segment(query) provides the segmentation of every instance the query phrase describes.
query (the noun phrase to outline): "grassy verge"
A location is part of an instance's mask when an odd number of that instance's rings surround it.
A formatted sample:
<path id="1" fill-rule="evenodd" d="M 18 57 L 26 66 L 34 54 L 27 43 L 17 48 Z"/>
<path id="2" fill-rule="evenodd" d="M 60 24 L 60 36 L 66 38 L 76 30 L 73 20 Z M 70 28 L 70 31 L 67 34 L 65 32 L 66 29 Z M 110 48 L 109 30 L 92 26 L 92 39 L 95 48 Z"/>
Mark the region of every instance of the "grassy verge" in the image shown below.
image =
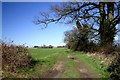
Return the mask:
<path id="1" fill-rule="evenodd" d="M 78 59 L 82 61 L 86 64 L 87 67 L 88 65 L 89 70 L 90 68 L 92 72 L 93 70 L 97 75 L 98 73 L 100 77 L 104 78 L 108 78 L 109 76 L 109 72 L 105 69 L 107 68 L 103 68 L 100 61 L 99 60 L 89 56 L 85 53 L 83 52 L 76 52 L 78 51 L 71 53 L 74 54 L 77 58 Z"/>
<path id="2" fill-rule="evenodd" d="M 64 58 L 65 66 L 64 68 L 65 70 L 62 75 L 61 77 L 64 78 L 80 78 L 80 75 L 78 70 L 77 69 L 76 65 L 74 61 L 66 57 L 62 57 Z M 66 56 L 67 56 L 67 54 L 63 54 Z"/>
<path id="3" fill-rule="evenodd" d="M 94 58 L 89 56 L 84 52 L 77 52 L 79 51 L 74 52 L 70 50 L 66 50 L 64 53 L 64 54 L 62 58 L 63 58 L 65 63 L 66 63 L 65 66 L 65 70 L 62 75 L 61 77 L 66 78 L 79 78 L 80 76 L 79 72 L 77 71 L 75 62 L 73 60 L 69 59 L 66 57 L 64 57 L 64 56 L 71 55 L 75 56 L 77 60 L 79 60 L 83 62 L 84 64 L 85 62 L 85 64 L 88 68 L 88 70 L 89 68 L 91 72 L 92 70 L 92 72 L 97 74 L 102 78 L 108 78 L 109 76 L 109 72 L 107 72 L 106 68 L 103 68 L 100 61 L 98 59 L 94 59 Z"/>
<path id="4" fill-rule="evenodd" d="M 53 56 L 48 57 L 44 59 L 36 59 L 38 60 L 35 66 L 34 66 L 29 69 L 23 69 L 19 70 L 20 74 L 18 74 L 22 76 L 21 77 L 27 77 L 36 78 L 40 77 L 47 71 L 51 68 L 52 68 L 55 63 L 56 63 L 57 55 L 53 55 Z M 27 76 L 25 76 L 25 75 L 26 75 Z"/>

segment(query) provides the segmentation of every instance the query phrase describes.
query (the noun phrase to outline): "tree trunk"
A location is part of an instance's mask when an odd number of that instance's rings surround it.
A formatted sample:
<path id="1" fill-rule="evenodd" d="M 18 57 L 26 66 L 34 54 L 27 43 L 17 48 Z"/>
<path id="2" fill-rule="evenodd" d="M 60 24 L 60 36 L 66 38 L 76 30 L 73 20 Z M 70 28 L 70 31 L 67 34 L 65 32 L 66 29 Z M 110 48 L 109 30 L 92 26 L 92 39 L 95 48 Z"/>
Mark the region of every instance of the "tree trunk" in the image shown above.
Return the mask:
<path id="1" fill-rule="evenodd" d="M 114 18 L 114 3 L 112 2 L 107 2 L 107 7 L 108 9 L 107 13 L 108 11 L 107 19 L 108 23 L 107 21 L 108 25 L 107 26 L 107 30 L 106 34 L 107 40 L 106 40 L 108 44 L 111 44 L 112 46 L 114 39 L 116 29 L 114 25 L 114 22 L 112 21 Z"/>
<path id="2" fill-rule="evenodd" d="M 104 7 L 105 9 L 105 3 L 103 2 L 101 2 L 99 3 L 100 7 L 99 9 L 100 13 L 100 26 L 99 30 L 100 38 L 100 45 L 103 46 L 104 46 L 104 44 L 106 43 L 105 30 L 106 25 L 105 27 L 106 19 L 105 12 Z"/>
<path id="3" fill-rule="evenodd" d="M 110 45 L 112 46 L 114 39 L 116 29 L 114 25 L 114 22 L 112 21 L 114 18 L 114 3 L 113 2 L 109 2 L 105 3 L 106 2 L 100 2 L 100 9 L 99 7 L 100 13 L 100 26 L 99 30 L 100 38 L 100 42 L 101 46 L 105 46 Z M 105 8 L 105 4 L 107 4 L 107 15 L 106 17 Z"/>

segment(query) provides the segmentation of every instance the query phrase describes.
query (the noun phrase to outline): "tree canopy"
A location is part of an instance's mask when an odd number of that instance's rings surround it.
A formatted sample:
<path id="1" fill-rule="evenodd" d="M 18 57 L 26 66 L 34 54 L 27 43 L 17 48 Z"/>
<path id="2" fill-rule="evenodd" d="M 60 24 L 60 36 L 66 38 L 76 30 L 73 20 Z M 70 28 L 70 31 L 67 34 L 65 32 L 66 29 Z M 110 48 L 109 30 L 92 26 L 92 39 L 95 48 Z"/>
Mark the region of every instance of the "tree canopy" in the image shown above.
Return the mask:
<path id="1" fill-rule="evenodd" d="M 112 44 L 114 39 L 114 37 L 118 31 L 115 26 L 119 23 L 120 23 L 120 2 L 65 2 L 67 3 L 62 3 L 58 5 L 51 6 L 51 13 L 47 12 L 41 12 L 40 18 L 38 15 L 33 22 L 38 25 L 41 24 L 45 24 L 46 27 L 49 23 L 55 22 L 54 23 L 60 22 L 61 23 L 71 24 L 69 23 L 75 23 L 77 24 L 79 22 L 81 27 L 84 27 L 84 24 L 86 24 L 88 25 L 90 29 L 94 30 L 95 37 L 98 36 L 99 36 L 100 44 L 103 46 L 107 44 Z M 78 30 L 82 29 L 80 27 L 76 25 L 78 29 Z"/>

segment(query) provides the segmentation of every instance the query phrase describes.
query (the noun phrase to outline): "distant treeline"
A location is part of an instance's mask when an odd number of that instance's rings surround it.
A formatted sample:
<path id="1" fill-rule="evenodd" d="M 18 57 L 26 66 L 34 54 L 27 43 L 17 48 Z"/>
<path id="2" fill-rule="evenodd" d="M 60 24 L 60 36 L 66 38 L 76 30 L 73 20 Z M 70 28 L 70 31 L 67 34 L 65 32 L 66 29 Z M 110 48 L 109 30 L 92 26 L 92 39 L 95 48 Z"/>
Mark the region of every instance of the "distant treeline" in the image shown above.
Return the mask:
<path id="1" fill-rule="evenodd" d="M 50 45 L 48 46 L 44 45 L 42 46 L 34 46 L 34 48 L 53 48 L 55 46 Z M 64 48 L 66 46 L 57 46 L 57 48 Z"/>
<path id="2" fill-rule="evenodd" d="M 67 46 L 65 46 L 57 46 L 57 48 L 63 48 Z"/>

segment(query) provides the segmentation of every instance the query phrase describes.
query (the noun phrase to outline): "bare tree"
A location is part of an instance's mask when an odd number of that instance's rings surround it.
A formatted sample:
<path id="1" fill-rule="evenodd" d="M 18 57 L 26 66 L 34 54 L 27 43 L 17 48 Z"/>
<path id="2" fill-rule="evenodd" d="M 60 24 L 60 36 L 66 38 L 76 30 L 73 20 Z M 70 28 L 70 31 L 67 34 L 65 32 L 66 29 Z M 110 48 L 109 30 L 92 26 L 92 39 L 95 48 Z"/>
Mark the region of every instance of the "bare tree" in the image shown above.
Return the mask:
<path id="1" fill-rule="evenodd" d="M 34 21 L 34 23 L 38 25 L 39 24 L 45 24 L 46 27 L 49 23 L 55 22 L 54 23 L 60 22 L 69 24 L 71 23 L 75 23 L 77 24 L 79 20 L 81 27 L 84 27 L 83 24 L 86 24 L 90 26 L 90 28 L 96 32 L 98 32 L 99 33 L 94 36 L 96 36 L 100 35 L 100 44 L 103 46 L 110 43 L 112 44 L 113 42 L 114 37 L 117 31 L 115 26 L 120 22 L 120 17 L 119 13 L 120 9 L 119 5 L 120 6 L 119 2 L 108 2 L 110 3 L 106 2 L 69 2 L 65 3 L 61 3 L 60 5 L 55 5 L 51 7 L 51 12 L 52 10 L 51 14 L 46 12 L 47 13 L 41 13 L 42 18 L 40 17 L 36 17 Z M 79 30 L 80 28 L 80 27 L 76 25 Z M 115 11 L 115 16 L 114 14 Z M 95 27 L 98 26 L 97 28 Z"/>

